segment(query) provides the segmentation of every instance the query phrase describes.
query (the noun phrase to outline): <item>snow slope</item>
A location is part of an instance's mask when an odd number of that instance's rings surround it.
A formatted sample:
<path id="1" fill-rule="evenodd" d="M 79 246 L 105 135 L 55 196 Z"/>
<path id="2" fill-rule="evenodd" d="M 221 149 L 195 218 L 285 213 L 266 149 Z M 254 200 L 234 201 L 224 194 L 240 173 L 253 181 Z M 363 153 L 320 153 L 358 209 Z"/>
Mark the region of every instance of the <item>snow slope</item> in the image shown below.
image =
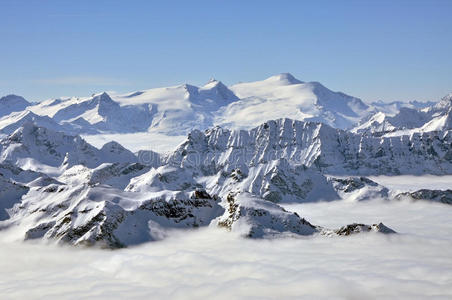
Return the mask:
<path id="1" fill-rule="evenodd" d="M 220 108 L 238 100 L 237 96 L 219 81 L 212 79 L 206 85 L 199 87 L 187 84 L 172 87 L 147 90 L 125 95 L 116 96 L 114 99 L 123 105 L 151 105 L 154 109 L 155 115 L 153 115 L 152 121 L 149 125 L 148 130 L 152 132 L 164 133 L 168 135 L 175 135 L 186 134 L 193 129 L 204 129 L 212 126 L 215 115 Z"/>
<path id="2" fill-rule="evenodd" d="M 37 115 L 31 111 L 27 110 L 23 110 L 25 111 L 14 112 L 4 117 L 0 118 L 0 132 L 6 134 L 10 134 L 20 127 L 27 123 L 32 123 L 38 126 L 45 127 L 56 131 L 60 131 L 70 133 L 74 131 L 73 126 L 69 125 L 61 125 L 48 116 L 43 116 Z"/>
<path id="3" fill-rule="evenodd" d="M 343 93 L 331 91 L 318 82 L 311 82 L 305 83 L 295 78 L 290 73 L 283 73 L 261 81 L 232 85 L 231 89 L 241 100 L 227 107 L 218 118 L 218 124 L 225 124 L 235 128 L 250 128 L 256 126 L 264 121 L 262 116 L 266 116 L 267 120 L 285 117 L 300 120 L 323 122 L 334 127 L 344 129 L 354 124 L 369 113 L 369 106 L 357 98 L 349 96 Z"/>

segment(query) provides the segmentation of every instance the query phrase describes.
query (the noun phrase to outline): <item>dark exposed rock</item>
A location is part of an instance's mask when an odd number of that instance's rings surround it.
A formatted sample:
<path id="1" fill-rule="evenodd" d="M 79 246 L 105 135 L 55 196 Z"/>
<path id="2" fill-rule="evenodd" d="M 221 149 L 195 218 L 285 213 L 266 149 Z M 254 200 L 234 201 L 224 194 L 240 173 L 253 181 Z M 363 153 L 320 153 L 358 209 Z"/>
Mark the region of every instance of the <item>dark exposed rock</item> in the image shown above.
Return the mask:
<path id="1" fill-rule="evenodd" d="M 395 199 L 400 200 L 406 198 L 408 198 L 416 201 L 419 200 L 424 200 L 438 202 L 448 204 L 452 204 L 452 190 L 448 189 L 449 190 L 438 190 L 423 189 L 413 192 L 407 192 L 401 193 L 395 196 Z"/>
<path id="2" fill-rule="evenodd" d="M 382 223 L 369 225 L 356 223 L 354 223 L 342 227 L 336 230 L 334 230 L 334 233 L 341 236 L 347 236 L 353 234 L 364 232 L 377 232 L 387 234 L 391 234 L 396 233 L 396 232 Z"/>

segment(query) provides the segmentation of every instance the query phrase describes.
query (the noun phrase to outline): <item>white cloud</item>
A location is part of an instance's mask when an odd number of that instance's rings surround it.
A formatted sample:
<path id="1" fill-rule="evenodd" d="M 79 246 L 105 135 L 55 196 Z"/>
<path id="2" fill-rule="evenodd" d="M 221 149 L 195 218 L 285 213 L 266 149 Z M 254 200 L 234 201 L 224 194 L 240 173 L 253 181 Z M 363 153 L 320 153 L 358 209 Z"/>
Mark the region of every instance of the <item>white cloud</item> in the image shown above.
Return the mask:
<path id="1" fill-rule="evenodd" d="M 365 234 L 347 238 L 329 238 L 323 237 L 258 241 L 242 239 L 230 233 L 211 228 L 190 232 L 177 233 L 171 238 L 162 242 L 151 243 L 135 248 L 116 251 L 76 249 L 37 244 L 18 244 L 2 242 L 0 246 L 0 291 L 10 299 L 36 298 L 55 299 L 71 298 L 96 299 L 100 298 L 117 299 L 240 299 L 405 299 L 452 298 L 452 262 L 449 250 L 452 246 L 451 225 L 452 210 L 450 206 L 426 203 L 395 202 L 389 203 L 373 201 L 362 203 L 333 202 L 291 206 L 305 216 L 323 224 L 343 224 L 355 221 L 375 222 L 381 220 L 403 234 L 392 236 Z"/>

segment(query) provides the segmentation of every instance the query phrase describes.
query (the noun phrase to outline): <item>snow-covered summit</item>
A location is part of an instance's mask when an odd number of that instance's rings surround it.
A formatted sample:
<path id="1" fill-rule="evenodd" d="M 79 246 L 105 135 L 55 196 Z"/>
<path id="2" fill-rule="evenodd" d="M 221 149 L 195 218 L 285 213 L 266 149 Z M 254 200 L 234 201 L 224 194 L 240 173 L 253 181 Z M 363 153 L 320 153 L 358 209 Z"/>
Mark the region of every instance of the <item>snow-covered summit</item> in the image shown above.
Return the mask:
<path id="1" fill-rule="evenodd" d="M 263 116 L 268 119 L 274 119 L 286 117 L 298 120 L 310 120 L 323 122 L 331 126 L 343 129 L 348 128 L 370 113 L 369 106 L 359 99 L 340 92 L 333 92 L 317 82 L 302 82 L 287 73 L 273 76 L 262 81 L 242 83 L 231 86 L 231 90 L 242 99 L 227 107 L 222 115 L 218 117 L 218 123 L 232 127 L 249 129 L 263 122 Z"/>
<path id="2" fill-rule="evenodd" d="M 281 74 L 274 75 L 263 81 L 265 81 L 269 83 L 286 84 L 288 85 L 293 84 L 299 84 L 303 83 L 303 82 L 294 77 L 292 74 L 288 73 L 279 73 Z"/>
<path id="3" fill-rule="evenodd" d="M 25 109 L 32 104 L 30 103 L 22 97 L 15 95 L 11 94 L 0 98 L 0 117 L 8 115 L 13 112 L 17 112 L 21 111 Z"/>
<path id="4" fill-rule="evenodd" d="M 428 110 L 437 111 L 447 110 L 451 108 L 452 108 L 452 93 L 449 93 L 440 100 L 440 102 L 435 105 L 433 105 L 431 109 Z"/>

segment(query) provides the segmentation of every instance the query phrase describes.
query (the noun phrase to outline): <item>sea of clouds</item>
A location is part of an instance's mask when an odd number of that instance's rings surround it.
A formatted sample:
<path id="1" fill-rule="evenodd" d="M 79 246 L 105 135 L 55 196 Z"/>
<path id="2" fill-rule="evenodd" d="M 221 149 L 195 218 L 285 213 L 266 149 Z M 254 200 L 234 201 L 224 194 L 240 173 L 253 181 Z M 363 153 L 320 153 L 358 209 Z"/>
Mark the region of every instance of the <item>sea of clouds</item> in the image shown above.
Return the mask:
<path id="1" fill-rule="evenodd" d="M 8 234 L 2 234 L 0 245 L 0 298 L 5 299 L 225 299 L 452 299 L 452 206 L 423 202 L 373 200 L 359 203 L 336 202 L 292 205 L 285 206 L 316 224 L 333 227 L 355 222 L 375 223 L 381 221 L 397 231 L 399 235 L 364 234 L 348 237 L 333 237 L 288 238 L 272 240 L 249 240 L 216 228 L 206 228 L 193 231 L 175 232 L 165 241 L 150 243 L 138 247 L 120 250 L 83 249 L 38 243 L 21 243 L 8 241 Z"/>

